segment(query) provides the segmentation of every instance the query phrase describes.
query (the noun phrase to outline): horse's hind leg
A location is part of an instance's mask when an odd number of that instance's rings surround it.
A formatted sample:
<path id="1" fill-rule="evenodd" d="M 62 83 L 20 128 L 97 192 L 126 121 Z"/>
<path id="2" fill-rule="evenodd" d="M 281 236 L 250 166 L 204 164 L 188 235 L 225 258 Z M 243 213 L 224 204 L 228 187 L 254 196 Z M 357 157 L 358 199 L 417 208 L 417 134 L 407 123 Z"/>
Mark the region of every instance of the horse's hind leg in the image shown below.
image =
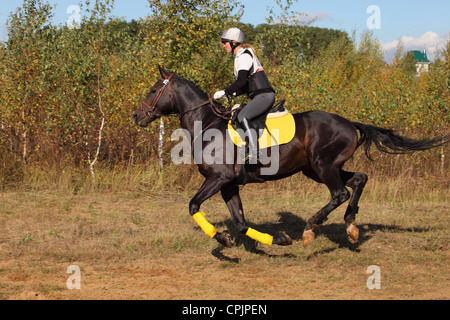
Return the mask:
<path id="1" fill-rule="evenodd" d="M 292 240 L 287 234 L 283 232 L 278 232 L 274 237 L 268 234 L 262 233 L 247 226 L 245 221 L 243 209 L 241 200 L 239 194 L 239 187 L 236 185 L 225 185 L 221 190 L 222 196 L 227 205 L 232 217 L 233 222 L 240 233 L 246 235 L 255 240 L 267 245 L 277 244 L 278 245 L 288 245 L 292 244 Z"/>
<path id="2" fill-rule="evenodd" d="M 366 174 L 362 173 L 348 172 L 341 169 L 341 176 L 346 186 L 348 186 L 353 189 L 353 192 L 350 201 L 349 205 L 347 208 L 344 218 L 346 225 L 347 235 L 355 241 L 357 241 L 359 237 L 359 230 L 354 224 L 355 219 L 359 209 L 358 204 L 364 188 L 367 182 L 368 178 Z"/>
<path id="3" fill-rule="evenodd" d="M 329 203 L 308 220 L 303 235 L 303 244 L 305 248 L 315 237 L 314 229 L 318 227 L 327 220 L 327 216 L 335 209 L 350 198 L 350 193 L 346 188 L 339 174 L 339 169 L 332 166 L 324 167 L 318 170 L 310 171 L 303 171 L 304 174 L 319 182 L 325 183 L 329 189 L 331 194 L 331 199 Z"/>

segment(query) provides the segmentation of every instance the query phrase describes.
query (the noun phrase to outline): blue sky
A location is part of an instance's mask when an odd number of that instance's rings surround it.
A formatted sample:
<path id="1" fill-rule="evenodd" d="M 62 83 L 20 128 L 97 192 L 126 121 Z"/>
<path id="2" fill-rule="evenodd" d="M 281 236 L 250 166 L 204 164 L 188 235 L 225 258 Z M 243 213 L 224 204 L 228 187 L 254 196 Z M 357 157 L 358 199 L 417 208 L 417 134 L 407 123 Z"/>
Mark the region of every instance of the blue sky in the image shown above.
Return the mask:
<path id="1" fill-rule="evenodd" d="M 366 13 L 369 6 L 376 5 L 380 9 L 379 20 L 379 29 L 372 29 L 375 35 L 382 43 L 383 47 L 387 52 L 388 57 L 395 49 L 400 39 L 407 50 L 416 49 L 420 50 L 427 49 L 428 54 L 433 58 L 437 50 L 441 49 L 450 37 L 450 0 L 444 0 L 311 0 L 299 0 L 293 3 L 292 10 L 306 14 L 317 20 L 311 25 L 347 31 L 350 35 L 355 31 L 358 38 L 361 33 L 368 29 L 367 20 L 373 21 L 375 12 Z M 274 0 L 240 0 L 245 7 L 243 21 L 255 25 L 266 22 L 266 18 L 269 14 L 267 8 L 274 6 Z M 113 14 L 130 20 L 139 18 L 148 15 L 150 11 L 147 0 L 115 0 L 115 9 Z M 0 39 L 5 40 L 7 32 L 5 24 L 9 14 L 22 4 L 23 0 L 2 0 L 0 14 Z M 52 5 L 56 4 L 54 24 L 63 24 L 71 14 L 67 14 L 67 8 L 71 5 L 77 5 L 80 0 L 46 0 Z"/>

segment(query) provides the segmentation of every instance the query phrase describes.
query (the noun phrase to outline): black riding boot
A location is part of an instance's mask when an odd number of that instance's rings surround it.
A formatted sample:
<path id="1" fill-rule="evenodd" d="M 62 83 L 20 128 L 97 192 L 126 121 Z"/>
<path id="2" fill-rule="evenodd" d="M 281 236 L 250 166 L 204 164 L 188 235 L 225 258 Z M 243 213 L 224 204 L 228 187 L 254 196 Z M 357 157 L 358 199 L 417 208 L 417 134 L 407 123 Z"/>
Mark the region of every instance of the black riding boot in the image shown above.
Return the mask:
<path id="1" fill-rule="evenodd" d="M 245 163 L 248 164 L 258 164 L 259 159 L 258 158 L 258 139 L 257 132 L 250 120 L 246 118 L 244 118 L 241 123 L 240 122 L 241 126 L 245 131 L 245 135 L 247 143 L 245 153 Z"/>

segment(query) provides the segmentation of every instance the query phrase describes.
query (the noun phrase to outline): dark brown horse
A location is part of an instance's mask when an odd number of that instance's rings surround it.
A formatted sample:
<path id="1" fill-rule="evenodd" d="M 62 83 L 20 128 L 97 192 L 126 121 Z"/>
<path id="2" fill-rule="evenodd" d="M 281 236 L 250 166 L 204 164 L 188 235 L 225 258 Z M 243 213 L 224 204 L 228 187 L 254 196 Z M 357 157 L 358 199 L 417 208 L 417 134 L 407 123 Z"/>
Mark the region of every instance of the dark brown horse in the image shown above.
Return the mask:
<path id="1" fill-rule="evenodd" d="M 350 199 L 344 218 L 349 236 L 356 241 L 360 235 L 358 229 L 354 224 L 360 198 L 368 178 L 366 174 L 346 171 L 342 169 L 346 161 L 350 159 L 358 147 L 364 145 L 367 156 L 373 142 L 380 151 L 388 153 L 403 153 L 418 150 L 426 150 L 448 142 L 449 137 L 419 140 L 414 140 L 394 134 L 391 130 L 349 121 L 335 114 L 319 111 L 310 111 L 294 115 L 296 131 L 292 141 L 277 148 L 274 152 L 278 152 L 278 169 L 276 173 L 262 174 L 265 165 L 260 165 L 254 172 L 256 177 L 265 181 L 281 179 L 300 172 L 314 180 L 327 186 L 331 194 L 331 201 L 308 220 L 303 235 L 303 245 L 308 245 L 315 237 L 314 229 L 319 227 L 333 210 Z M 214 142 L 214 153 L 228 159 L 227 153 L 233 152 L 231 158 L 235 160 L 230 163 L 201 161 L 197 162 L 199 171 L 206 179 L 189 204 L 189 213 L 206 234 L 225 246 L 232 246 L 228 231 L 219 232 L 207 221 L 200 209 L 202 203 L 220 191 L 232 217 L 234 223 L 239 232 L 267 245 L 289 245 L 293 242 L 285 232 L 279 232 L 273 236 L 262 233 L 247 226 L 244 217 L 244 213 L 239 193 L 239 186 L 242 182 L 242 164 L 236 159 L 237 148 L 226 136 L 228 111 L 212 99 L 195 84 L 175 74 L 170 73 L 160 67 L 161 78 L 157 81 L 144 101 L 134 115 L 135 124 L 145 127 L 158 118 L 164 115 L 177 114 L 180 118 L 181 127 L 190 135 L 194 158 L 204 151 L 214 141 L 204 142 L 201 149 L 192 146 L 210 129 L 222 133 L 223 140 Z M 201 123 L 201 129 L 196 132 L 194 123 Z M 346 187 L 353 189 L 352 195 Z M 358 140 L 358 130 L 361 136 Z"/>

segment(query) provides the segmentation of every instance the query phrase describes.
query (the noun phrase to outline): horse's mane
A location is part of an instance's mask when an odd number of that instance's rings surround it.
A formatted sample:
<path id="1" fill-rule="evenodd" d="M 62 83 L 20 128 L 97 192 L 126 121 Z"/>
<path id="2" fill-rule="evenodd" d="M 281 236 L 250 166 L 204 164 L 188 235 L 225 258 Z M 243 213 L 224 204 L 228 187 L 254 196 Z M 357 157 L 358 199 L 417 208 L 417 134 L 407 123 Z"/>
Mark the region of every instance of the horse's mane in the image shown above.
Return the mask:
<path id="1" fill-rule="evenodd" d="M 209 99 L 209 95 L 204 91 L 201 88 L 198 84 L 193 81 L 189 79 L 187 79 L 177 74 L 176 74 L 178 78 L 188 85 L 193 91 L 201 97 L 205 99 L 205 101 Z M 229 110 L 220 103 L 214 100 L 213 100 L 215 105 L 218 110 L 224 112 L 228 111 Z"/>
<path id="2" fill-rule="evenodd" d="M 193 81 L 189 79 L 183 77 L 179 75 L 177 75 L 179 78 L 187 84 L 188 84 L 190 88 L 191 88 L 200 96 L 204 96 L 207 98 L 208 98 L 208 94 L 200 88 L 200 86 Z"/>

